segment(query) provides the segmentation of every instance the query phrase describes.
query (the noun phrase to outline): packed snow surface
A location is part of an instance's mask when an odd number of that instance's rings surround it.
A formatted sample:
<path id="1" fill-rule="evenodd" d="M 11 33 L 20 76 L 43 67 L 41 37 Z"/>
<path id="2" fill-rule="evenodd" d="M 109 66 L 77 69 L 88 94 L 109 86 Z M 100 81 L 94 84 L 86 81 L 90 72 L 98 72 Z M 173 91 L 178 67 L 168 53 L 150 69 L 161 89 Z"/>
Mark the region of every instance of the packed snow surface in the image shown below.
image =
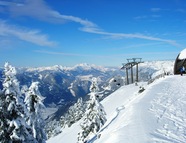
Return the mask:
<path id="1" fill-rule="evenodd" d="M 186 49 L 185 49 L 181 51 L 178 58 L 181 60 L 184 59 L 186 59 Z"/>
<path id="2" fill-rule="evenodd" d="M 107 121 L 100 131 L 95 135 L 88 138 L 88 143 L 172 143 L 186 143 L 186 76 L 172 76 L 174 75 L 161 78 L 149 85 L 145 85 L 145 83 L 138 83 L 141 85 L 135 86 L 134 84 L 122 87 L 102 101 L 104 107 L 107 114 Z M 80 130 L 79 125 L 81 121 L 72 126 L 71 128 L 64 129 L 62 133 L 57 136 L 52 138 L 47 141 L 47 143 L 54 143 L 58 142 L 65 143 L 77 143 L 77 134 Z M 139 89 L 139 86 L 144 86 L 146 90 L 142 93 L 138 93 Z"/>

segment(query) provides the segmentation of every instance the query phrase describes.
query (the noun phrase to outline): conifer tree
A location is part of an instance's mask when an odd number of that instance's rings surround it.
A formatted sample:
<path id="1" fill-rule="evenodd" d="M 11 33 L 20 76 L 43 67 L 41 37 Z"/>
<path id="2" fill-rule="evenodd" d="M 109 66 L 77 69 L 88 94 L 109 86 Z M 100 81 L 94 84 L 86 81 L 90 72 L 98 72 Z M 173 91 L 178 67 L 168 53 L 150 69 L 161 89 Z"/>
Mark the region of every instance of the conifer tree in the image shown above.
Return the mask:
<path id="1" fill-rule="evenodd" d="M 7 140 L 6 141 L 7 136 L 6 138 L 7 134 L 7 129 L 8 125 L 7 124 L 5 115 L 6 111 L 4 104 L 5 99 L 5 95 L 1 92 L 0 93 L 0 141 L 1 143 L 5 143 Z"/>
<path id="2" fill-rule="evenodd" d="M 56 121 L 55 119 L 50 121 L 46 124 L 45 129 L 45 131 L 47 135 L 47 137 L 48 139 L 59 134 L 60 132 L 61 134 L 62 129 L 61 122 L 60 121 Z"/>
<path id="3" fill-rule="evenodd" d="M 26 97 L 25 96 L 25 101 L 28 112 L 28 116 L 29 116 L 27 120 L 28 125 L 32 127 L 32 130 L 34 138 L 39 142 L 37 143 L 45 143 L 46 137 L 46 135 L 44 131 L 44 121 L 41 114 L 44 108 L 43 102 L 42 104 L 44 98 L 41 95 L 38 88 L 38 82 L 33 82 L 29 88 L 25 93 Z"/>
<path id="4" fill-rule="evenodd" d="M 82 98 L 79 98 L 77 102 L 77 103 L 74 104 L 74 108 L 75 110 L 74 114 L 75 118 L 75 122 L 79 121 L 83 116 L 85 112 L 85 106 L 83 102 Z"/>
<path id="5" fill-rule="evenodd" d="M 83 143 L 87 141 L 87 137 L 92 134 L 96 134 L 104 124 L 106 122 L 106 118 L 105 116 L 106 114 L 103 107 L 99 101 L 98 89 L 97 80 L 98 79 L 94 78 L 92 79 L 92 83 L 90 87 L 90 92 L 91 90 L 90 96 L 90 100 L 88 102 L 87 108 L 85 114 L 82 124 L 79 126 L 81 126 L 81 130 L 78 134 L 78 143 Z"/>
<path id="6" fill-rule="evenodd" d="M 76 122 L 80 120 L 83 116 L 85 112 L 85 106 L 83 102 L 82 98 L 79 98 L 76 103 L 69 108 L 67 113 L 63 116 L 62 115 L 59 122 L 61 127 L 64 128 L 67 126 L 68 127 L 69 127 Z"/>
<path id="7" fill-rule="evenodd" d="M 19 84 L 16 77 L 16 69 L 9 64 L 5 62 L 4 71 L 3 91 L 3 92 L 0 99 L 1 99 L 1 112 L 4 119 L 1 118 L 1 127 L 3 130 L 1 132 L 4 137 L 2 138 L 0 138 L 0 142 L 5 143 L 23 143 L 21 142 L 27 143 L 31 142 L 35 143 L 35 141 L 32 135 L 32 131 L 30 127 L 30 126 L 27 125 L 25 120 L 24 117 L 25 112 L 24 107 L 23 101 L 21 99 L 21 94 Z"/>
<path id="8" fill-rule="evenodd" d="M 61 123 L 64 122 L 64 124 L 68 126 L 69 127 L 76 122 L 81 119 L 85 111 L 85 104 L 84 106 L 82 98 L 79 98 L 77 102 L 72 106 L 69 108 L 67 113 L 64 118 L 63 116 L 61 119 Z"/>

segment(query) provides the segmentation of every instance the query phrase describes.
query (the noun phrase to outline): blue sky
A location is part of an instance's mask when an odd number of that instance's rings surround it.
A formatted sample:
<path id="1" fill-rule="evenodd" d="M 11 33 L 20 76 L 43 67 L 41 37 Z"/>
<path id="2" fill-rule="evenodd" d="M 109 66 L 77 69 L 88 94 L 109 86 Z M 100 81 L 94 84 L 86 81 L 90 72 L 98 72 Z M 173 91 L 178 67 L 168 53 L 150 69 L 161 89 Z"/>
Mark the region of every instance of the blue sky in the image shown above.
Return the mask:
<path id="1" fill-rule="evenodd" d="M 0 66 L 3 66 L 4 62 L 8 61 L 13 65 L 19 67 L 32 67 L 57 65 L 72 66 L 81 63 L 86 63 L 107 66 L 119 66 L 129 58 L 143 58 L 144 61 L 155 60 L 166 60 L 175 59 L 177 55 L 182 49 L 186 48 L 186 2 L 183 0 L 62 0 L 58 1 L 48 0 L 0 0 Z"/>

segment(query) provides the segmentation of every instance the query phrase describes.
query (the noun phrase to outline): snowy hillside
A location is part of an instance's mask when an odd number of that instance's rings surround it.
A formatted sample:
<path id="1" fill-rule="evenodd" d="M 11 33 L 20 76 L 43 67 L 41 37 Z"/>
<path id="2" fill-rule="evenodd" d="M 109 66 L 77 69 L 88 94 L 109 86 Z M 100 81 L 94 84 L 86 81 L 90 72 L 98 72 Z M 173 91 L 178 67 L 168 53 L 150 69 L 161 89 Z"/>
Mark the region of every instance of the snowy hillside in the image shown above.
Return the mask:
<path id="1" fill-rule="evenodd" d="M 153 143 L 168 143 L 172 142 L 177 143 L 186 143 L 186 80 L 186 76 L 175 76 L 171 75 L 164 78 L 161 78 L 149 85 L 144 84 L 146 83 L 141 83 L 137 86 L 133 85 L 123 86 L 112 94 L 104 99 L 102 102 L 107 114 L 107 121 L 98 134 L 94 136 L 90 137 L 88 143 Z M 64 129 L 61 134 L 48 140 L 47 143 L 54 143 L 58 142 L 65 143 L 77 143 L 77 134 L 80 129 L 79 125 L 81 121 L 73 125 L 69 128 Z M 139 89 L 139 86 L 144 86 L 146 90 L 142 93 L 138 93 Z"/>

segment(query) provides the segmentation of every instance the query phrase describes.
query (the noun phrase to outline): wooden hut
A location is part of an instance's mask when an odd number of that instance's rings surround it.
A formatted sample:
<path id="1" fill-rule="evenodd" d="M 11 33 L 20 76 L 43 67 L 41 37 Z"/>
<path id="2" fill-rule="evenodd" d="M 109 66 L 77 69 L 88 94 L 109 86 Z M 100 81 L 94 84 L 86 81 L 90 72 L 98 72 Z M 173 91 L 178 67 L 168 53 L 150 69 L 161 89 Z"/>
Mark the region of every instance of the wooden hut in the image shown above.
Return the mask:
<path id="1" fill-rule="evenodd" d="M 186 69 L 186 49 L 185 49 L 181 51 L 178 55 L 175 61 L 174 68 L 174 74 L 180 74 L 180 69 L 184 66 Z"/>

